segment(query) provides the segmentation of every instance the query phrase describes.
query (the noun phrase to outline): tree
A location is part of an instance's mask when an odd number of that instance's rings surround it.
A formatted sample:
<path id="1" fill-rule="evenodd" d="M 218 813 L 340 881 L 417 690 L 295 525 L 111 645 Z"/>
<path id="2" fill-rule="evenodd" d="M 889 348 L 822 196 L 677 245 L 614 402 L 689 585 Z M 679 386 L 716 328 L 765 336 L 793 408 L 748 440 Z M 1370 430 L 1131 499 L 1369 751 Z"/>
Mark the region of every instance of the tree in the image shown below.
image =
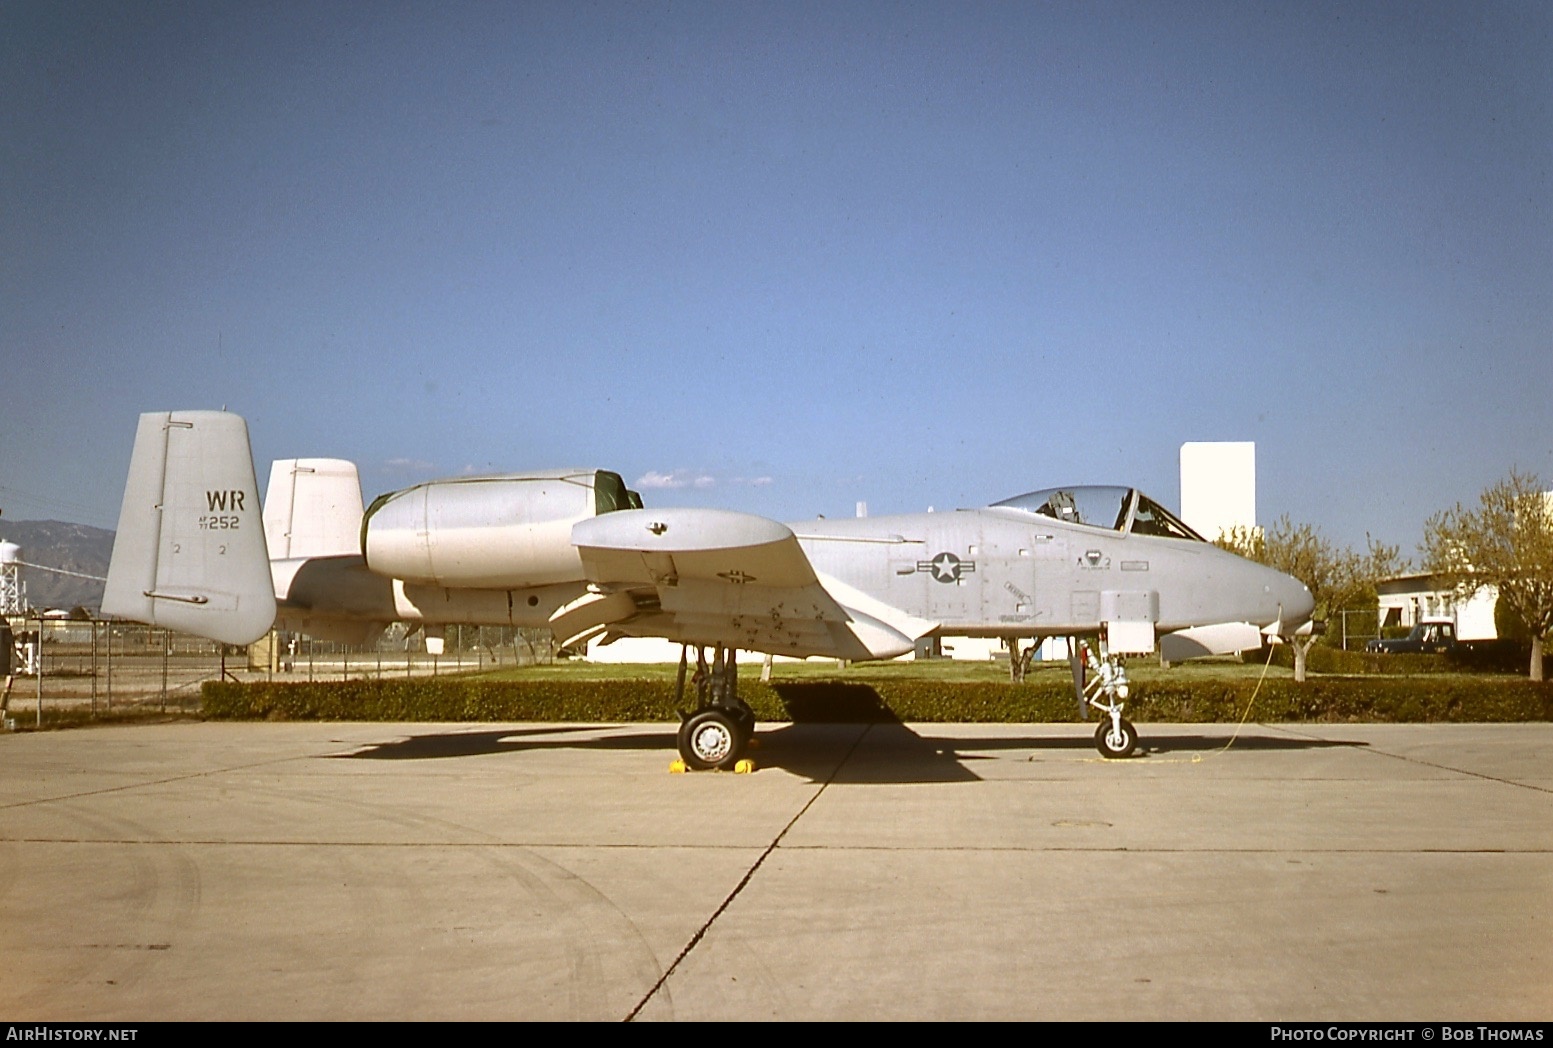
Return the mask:
<path id="1" fill-rule="evenodd" d="M 1310 590 L 1315 602 L 1314 618 L 1325 619 L 1359 601 L 1375 602 L 1375 583 L 1404 569 L 1397 546 L 1386 546 L 1369 539 L 1366 554 L 1359 554 L 1348 547 L 1338 548 L 1310 524 L 1295 524 L 1284 514 L 1265 535 L 1260 529 L 1231 528 L 1216 544 L 1243 557 L 1271 566 L 1302 581 Z M 1314 635 L 1292 639 L 1295 660 L 1295 681 L 1305 681 L 1308 652 L 1318 638 Z"/>
<path id="2" fill-rule="evenodd" d="M 1544 680 L 1543 640 L 1553 629 L 1553 504 L 1536 476 L 1512 471 L 1509 476 L 1482 492 L 1477 509 L 1465 509 L 1460 503 L 1426 521 L 1423 547 L 1426 569 L 1444 586 L 1452 588 L 1464 599 L 1490 586 L 1498 590 L 1499 601 L 1524 627 L 1531 640 L 1530 679 Z"/>

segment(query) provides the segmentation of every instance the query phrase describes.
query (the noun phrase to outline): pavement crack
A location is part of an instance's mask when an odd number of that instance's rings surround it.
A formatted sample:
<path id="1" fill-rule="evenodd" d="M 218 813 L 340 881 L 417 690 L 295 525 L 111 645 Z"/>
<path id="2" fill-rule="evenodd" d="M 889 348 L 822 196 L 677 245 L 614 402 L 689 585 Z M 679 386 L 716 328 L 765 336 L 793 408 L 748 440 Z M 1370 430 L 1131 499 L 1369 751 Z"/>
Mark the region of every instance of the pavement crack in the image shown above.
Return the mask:
<path id="1" fill-rule="evenodd" d="M 1362 751 L 1371 755 L 1389 758 L 1417 765 L 1451 772 L 1466 776 L 1538 792 L 1553 793 L 1553 788 L 1528 783 L 1392 752 L 1371 745 L 1363 747 Z M 1291 734 L 1327 742 L 1321 736 L 1296 730 L 1283 725 L 1270 725 L 1263 726 L 1286 731 Z"/>
<path id="2" fill-rule="evenodd" d="M 837 762 L 826 779 L 805 803 L 774 837 L 728 895 L 694 934 L 672 963 L 665 969 L 654 984 L 625 1017 L 624 1022 L 632 1022 L 659 992 L 673 974 L 695 949 L 721 916 L 742 892 L 772 853 L 778 848 L 785 837 L 813 806 L 851 759 L 874 725 L 864 726 L 844 756 Z"/>
<path id="3" fill-rule="evenodd" d="M 163 777 L 139 780 L 134 782 L 65 794 L 31 798 L 19 801 L 0 803 L 0 810 L 54 803 L 141 789 L 149 787 L 227 774 L 233 772 L 309 759 L 317 755 L 293 756 L 284 757 Z"/>

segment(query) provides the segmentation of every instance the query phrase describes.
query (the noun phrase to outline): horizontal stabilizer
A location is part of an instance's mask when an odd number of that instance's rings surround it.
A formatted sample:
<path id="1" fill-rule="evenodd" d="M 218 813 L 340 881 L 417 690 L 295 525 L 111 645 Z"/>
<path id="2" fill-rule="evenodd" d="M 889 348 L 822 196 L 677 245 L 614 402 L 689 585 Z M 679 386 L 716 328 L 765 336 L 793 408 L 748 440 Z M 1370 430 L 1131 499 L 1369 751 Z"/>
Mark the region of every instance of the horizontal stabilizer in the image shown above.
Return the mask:
<path id="1" fill-rule="evenodd" d="M 170 628 L 233 644 L 251 643 L 271 628 L 276 610 L 246 423 L 240 416 L 221 411 L 154 412 L 141 415 L 103 600 L 103 613 Z"/>

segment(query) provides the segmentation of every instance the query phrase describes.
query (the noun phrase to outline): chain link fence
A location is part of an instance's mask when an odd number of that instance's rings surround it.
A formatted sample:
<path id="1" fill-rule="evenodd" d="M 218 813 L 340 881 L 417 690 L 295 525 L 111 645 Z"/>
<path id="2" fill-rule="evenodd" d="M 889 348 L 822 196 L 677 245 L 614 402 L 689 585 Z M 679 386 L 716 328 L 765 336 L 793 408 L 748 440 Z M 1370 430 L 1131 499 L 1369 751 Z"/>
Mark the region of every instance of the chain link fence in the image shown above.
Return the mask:
<path id="1" fill-rule="evenodd" d="M 1337 635 L 1329 639 L 1345 651 L 1364 651 L 1366 644 L 1380 635 L 1379 610 L 1375 607 L 1355 609 L 1342 609 L 1329 624 L 1329 631 Z"/>
<path id="2" fill-rule="evenodd" d="M 448 626 L 443 655 L 426 653 L 421 635 L 395 623 L 374 645 L 344 645 L 275 630 L 250 647 L 224 645 L 198 637 L 134 623 L 11 617 L 5 620 L 10 637 L 0 630 L 0 669 L 5 677 L 0 713 L 9 723 L 29 715 L 41 724 L 45 709 L 71 708 L 82 712 L 107 713 L 130 706 L 185 712 L 199 709 L 201 685 L 208 679 L 310 681 L 431 676 L 549 663 L 555 658 L 549 631 L 496 627 Z"/>

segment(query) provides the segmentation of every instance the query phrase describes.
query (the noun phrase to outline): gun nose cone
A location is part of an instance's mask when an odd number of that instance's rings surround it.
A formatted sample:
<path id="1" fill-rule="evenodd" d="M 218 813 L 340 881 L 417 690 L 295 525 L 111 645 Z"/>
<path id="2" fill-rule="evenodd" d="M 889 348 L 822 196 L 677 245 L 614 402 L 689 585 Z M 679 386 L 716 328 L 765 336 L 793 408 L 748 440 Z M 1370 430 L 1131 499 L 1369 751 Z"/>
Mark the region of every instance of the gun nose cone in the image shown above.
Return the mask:
<path id="1" fill-rule="evenodd" d="M 1281 585 L 1274 590 L 1281 604 L 1283 625 L 1291 631 L 1303 625 L 1310 620 L 1314 611 L 1315 601 L 1308 587 L 1291 576 L 1281 575 Z"/>

